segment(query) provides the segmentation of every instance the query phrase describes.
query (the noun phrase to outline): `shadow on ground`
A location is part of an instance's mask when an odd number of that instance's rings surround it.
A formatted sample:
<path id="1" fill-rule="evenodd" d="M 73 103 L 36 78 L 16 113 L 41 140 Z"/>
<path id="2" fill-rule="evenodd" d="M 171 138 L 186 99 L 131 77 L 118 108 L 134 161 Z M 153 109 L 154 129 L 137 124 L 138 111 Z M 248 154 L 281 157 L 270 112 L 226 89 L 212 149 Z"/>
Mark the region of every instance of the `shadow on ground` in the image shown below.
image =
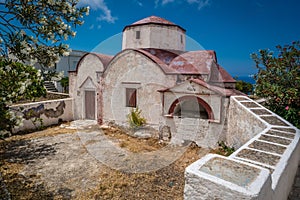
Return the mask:
<path id="1" fill-rule="evenodd" d="M 55 148 L 58 143 L 49 145 L 36 142 L 34 142 L 31 140 L 16 140 L 18 141 L 2 142 L 0 145 L 0 156 L 0 199 L 6 200 L 13 199 L 18 199 L 47 200 L 54 199 L 55 196 L 60 196 L 60 199 L 70 199 L 70 194 L 72 190 L 65 188 L 60 188 L 56 194 L 47 190 L 43 182 L 39 181 L 39 175 L 31 175 L 27 176 L 19 171 L 26 165 L 33 164 L 41 159 L 54 155 L 56 152 Z"/>

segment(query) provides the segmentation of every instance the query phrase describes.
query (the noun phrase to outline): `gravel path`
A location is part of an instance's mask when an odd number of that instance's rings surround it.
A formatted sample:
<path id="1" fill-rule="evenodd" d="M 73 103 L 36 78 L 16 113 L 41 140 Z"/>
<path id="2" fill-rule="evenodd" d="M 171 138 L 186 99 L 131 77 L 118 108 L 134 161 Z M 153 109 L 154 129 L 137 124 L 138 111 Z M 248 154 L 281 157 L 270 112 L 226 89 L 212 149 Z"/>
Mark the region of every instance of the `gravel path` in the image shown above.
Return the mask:
<path id="1" fill-rule="evenodd" d="M 7 189 L 0 178 L 0 199 L 22 199 L 24 194 L 29 191 L 35 195 L 25 198 L 32 199 L 53 199 L 53 197 L 61 199 L 73 199 L 81 194 L 87 193 L 97 186 L 101 170 L 104 166 L 92 156 L 88 152 L 79 137 L 77 131 L 71 130 L 68 133 L 36 137 L 33 133 L 32 138 L 26 136 L 26 139 L 18 139 L 10 141 L 6 143 L 2 143 L 0 151 L 1 158 L 0 165 L 3 177 L 7 176 L 6 179 L 17 182 L 11 185 L 15 185 L 15 188 L 8 188 L 8 190 L 18 191 L 19 193 L 7 195 Z M 79 127 L 73 124 L 69 127 L 55 128 L 58 129 L 69 129 L 83 128 L 87 129 L 91 122 L 85 122 Z"/>

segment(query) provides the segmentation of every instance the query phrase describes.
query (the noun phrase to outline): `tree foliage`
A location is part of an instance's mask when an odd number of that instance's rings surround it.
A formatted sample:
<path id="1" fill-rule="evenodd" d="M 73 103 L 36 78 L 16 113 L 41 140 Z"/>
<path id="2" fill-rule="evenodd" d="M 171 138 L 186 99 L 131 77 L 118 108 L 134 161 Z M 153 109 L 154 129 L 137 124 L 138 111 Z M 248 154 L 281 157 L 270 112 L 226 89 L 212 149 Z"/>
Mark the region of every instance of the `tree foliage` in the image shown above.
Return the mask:
<path id="1" fill-rule="evenodd" d="M 244 80 L 236 80 L 236 89 L 246 94 L 251 94 L 253 91 L 253 85 L 251 83 L 243 81 Z M 234 78 L 237 79 L 239 78 Z"/>
<path id="2" fill-rule="evenodd" d="M 73 37 L 77 34 L 72 29 L 79 25 L 83 24 L 83 15 L 88 13 L 89 9 L 84 7 L 80 8 L 76 7 L 78 0 L 7 0 L 4 2 L 0 1 L 0 41 L 1 47 L 0 51 L 1 55 L 7 57 L 8 53 L 14 56 L 21 61 L 31 61 L 31 63 L 37 62 L 41 65 L 47 67 L 54 66 L 54 63 L 59 61 L 59 56 L 68 55 L 69 51 L 69 46 L 61 42 L 62 40 L 66 40 L 70 37 Z"/>
<path id="3" fill-rule="evenodd" d="M 0 81 L 1 79 L 0 89 L 0 135 L 5 134 L 7 131 L 12 132 L 13 127 L 21 124 L 21 119 L 17 116 L 15 112 L 9 109 L 9 105 L 21 100 L 32 99 L 45 95 L 46 93 L 40 71 L 31 66 L 27 66 L 21 63 L 16 62 L 9 60 L 0 57 Z"/>
<path id="4" fill-rule="evenodd" d="M 90 8 L 82 7 L 77 7 L 78 0 L 6 0 L 0 2 L 0 96 L 0 135 L 9 131 L 11 132 L 13 127 L 21 124 L 21 119 L 17 117 L 15 113 L 9 109 L 9 105 L 20 100 L 31 99 L 44 95 L 45 91 L 43 84 L 42 74 L 48 73 L 47 68 L 53 66 L 57 62 L 61 56 L 65 56 L 69 54 L 70 50 L 68 45 L 63 43 L 63 41 L 75 36 L 76 32 L 72 30 L 83 23 L 83 16 L 88 14 Z M 28 63 L 31 65 L 37 63 L 41 66 L 43 70 L 39 71 L 32 67 L 24 64 Z"/>
<path id="5" fill-rule="evenodd" d="M 290 45 L 282 46 L 278 45 L 276 55 L 272 51 L 268 50 L 259 50 L 259 54 L 253 53 L 252 57 L 255 62 L 258 69 L 258 73 L 255 76 L 256 81 L 255 92 L 258 96 L 263 97 L 267 99 L 267 106 L 273 111 L 292 123 L 298 127 L 300 127 L 300 80 L 300 44 L 298 40 Z"/>
<path id="6" fill-rule="evenodd" d="M 63 89 L 64 94 L 65 93 L 68 93 L 69 88 L 68 90 L 69 84 L 69 77 L 64 77 L 59 81 Z"/>

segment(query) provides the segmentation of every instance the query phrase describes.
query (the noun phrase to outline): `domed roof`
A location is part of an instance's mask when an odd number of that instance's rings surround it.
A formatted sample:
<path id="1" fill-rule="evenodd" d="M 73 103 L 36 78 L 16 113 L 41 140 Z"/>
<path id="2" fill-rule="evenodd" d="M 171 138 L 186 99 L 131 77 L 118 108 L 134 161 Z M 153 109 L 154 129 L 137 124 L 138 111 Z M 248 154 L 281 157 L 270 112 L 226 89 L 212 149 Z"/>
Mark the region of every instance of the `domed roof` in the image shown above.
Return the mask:
<path id="1" fill-rule="evenodd" d="M 185 32 L 185 29 L 184 29 L 178 25 L 174 24 L 174 23 L 160 17 L 154 16 L 150 16 L 135 22 L 130 25 L 125 26 L 123 30 L 123 32 L 126 28 L 136 26 L 150 24 L 156 24 L 168 26 L 175 26 L 181 29 Z"/>
<path id="2" fill-rule="evenodd" d="M 175 25 L 174 23 L 160 17 L 155 16 L 151 16 L 146 18 L 145 18 L 133 23 L 132 25 L 146 24 L 149 23 L 164 24 Z"/>

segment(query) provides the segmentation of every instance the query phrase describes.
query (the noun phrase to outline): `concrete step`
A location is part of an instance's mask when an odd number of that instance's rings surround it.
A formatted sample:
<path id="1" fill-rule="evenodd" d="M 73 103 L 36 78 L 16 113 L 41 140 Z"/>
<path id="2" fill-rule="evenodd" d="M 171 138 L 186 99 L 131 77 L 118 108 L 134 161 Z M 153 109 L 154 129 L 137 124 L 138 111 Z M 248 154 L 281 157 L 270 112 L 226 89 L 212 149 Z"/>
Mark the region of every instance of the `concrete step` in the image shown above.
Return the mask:
<path id="1" fill-rule="evenodd" d="M 45 81 L 44 84 L 45 87 L 47 91 L 55 92 L 59 92 L 58 91 L 53 82 L 49 81 Z"/>

